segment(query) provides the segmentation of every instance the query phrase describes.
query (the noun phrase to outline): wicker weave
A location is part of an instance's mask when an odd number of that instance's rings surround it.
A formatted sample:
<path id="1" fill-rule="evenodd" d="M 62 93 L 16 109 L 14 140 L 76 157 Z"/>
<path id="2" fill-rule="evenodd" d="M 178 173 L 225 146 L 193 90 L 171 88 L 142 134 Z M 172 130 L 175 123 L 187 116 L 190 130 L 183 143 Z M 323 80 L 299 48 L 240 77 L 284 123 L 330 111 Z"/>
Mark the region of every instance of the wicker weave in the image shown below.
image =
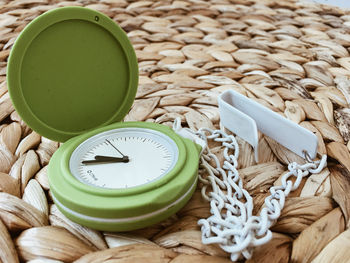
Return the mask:
<path id="1" fill-rule="evenodd" d="M 139 62 L 140 77 L 137 98 L 125 120 L 149 121 L 170 125 L 176 117 L 180 117 L 183 125 L 195 129 L 202 127 L 220 128 L 216 96 L 225 90 L 234 89 L 309 129 L 319 137 L 319 153 L 329 155 L 328 168 L 321 173 L 304 179 L 301 187 L 288 198 L 280 219 L 273 228 L 274 234 L 272 241 L 256 250 L 250 262 L 350 262 L 350 233 L 348 229 L 350 212 L 350 64 L 350 12 L 313 3 L 282 0 L 219 0 L 145 1 L 129 2 L 125 0 L 82 1 L 17 0 L 0 2 L 0 193 L 0 262 L 30 261 L 35 262 L 161 262 L 229 262 L 229 256 L 216 246 L 202 245 L 197 220 L 210 215 L 208 203 L 203 201 L 198 190 L 183 209 L 167 220 L 151 227 L 123 234 L 98 232 L 82 227 L 66 219 L 52 203 L 46 173 L 47 163 L 59 144 L 42 137 L 28 128 L 15 111 L 7 94 L 6 77 L 6 63 L 11 47 L 21 30 L 33 19 L 49 9 L 70 5 L 85 6 L 102 12 L 114 19 L 127 33 L 135 48 Z M 246 187 L 255 199 L 255 212 L 260 211 L 270 185 L 278 184 L 290 161 L 303 161 L 265 136 L 260 136 L 260 163 L 256 165 L 251 147 L 240 139 L 241 155 L 239 159 L 240 171 Z M 219 156 L 223 153 L 218 145 L 212 143 L 211 147 Z"/>

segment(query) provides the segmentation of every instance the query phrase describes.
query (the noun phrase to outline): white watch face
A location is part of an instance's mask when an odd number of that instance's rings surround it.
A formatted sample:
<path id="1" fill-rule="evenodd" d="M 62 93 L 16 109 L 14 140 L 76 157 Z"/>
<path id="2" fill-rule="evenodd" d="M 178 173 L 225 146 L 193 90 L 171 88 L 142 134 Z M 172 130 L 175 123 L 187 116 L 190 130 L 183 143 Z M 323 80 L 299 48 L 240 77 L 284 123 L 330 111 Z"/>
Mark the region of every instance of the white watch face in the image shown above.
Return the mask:
<path id="1" fill-rule="evenodd" d="M 178 159 L 179 152 L 176 144 L 171 138 L 164 134 L 155 130 L 140 128 L 121 128 L 100 133 L 88 139 L 78 146 L 73 152 L 70 159 L 69 165 L 72 175 L 83 183 L 97 187 L 113 189 L 123 189 L 135 187 L 147 184 L 155 181 L 166 175 L 175 165 Z"/>

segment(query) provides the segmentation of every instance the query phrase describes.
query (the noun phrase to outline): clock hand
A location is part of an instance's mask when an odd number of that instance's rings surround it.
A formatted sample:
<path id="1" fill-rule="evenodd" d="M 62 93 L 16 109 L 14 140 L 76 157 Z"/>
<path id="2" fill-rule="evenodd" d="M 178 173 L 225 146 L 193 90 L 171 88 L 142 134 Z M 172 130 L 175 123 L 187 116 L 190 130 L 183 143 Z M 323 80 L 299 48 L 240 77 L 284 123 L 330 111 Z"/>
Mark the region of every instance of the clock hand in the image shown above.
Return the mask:
<path id="1" fill-rule="evenodd" d="M 117 160 L 121 159 L 124 162 L 129 162 L 129 157 L 127 156 L 123 156 L 122 158 L 118 157 L 108 156 L 97 155 L 93 158 L 95 158 L 95 160 L 107 160 L 107 161 L 109 160 L 114 161 L 112 160 Z"/>
<path id="2" fill-rule="evenodd" d="M 126 156 L 121 158 L 117 157 L 103 156 L 95 156 L 95 159 L 93 160 L 86 160 L 82 161 L 82 164 L 93 164 L 110 163 L 118 163 L 122 162 L 125 163 L 129 162 L 129 160 Z"/>
<path id="3" fill-rule="evenodd" d="M 119 153 L 124 157 L 129 157 L 127 156 L 126 156 L 117 149 L 107 138 L 106 141 L 106 142 L 110 144 L 114 149 L 118 151 L 118 153 Z"/>

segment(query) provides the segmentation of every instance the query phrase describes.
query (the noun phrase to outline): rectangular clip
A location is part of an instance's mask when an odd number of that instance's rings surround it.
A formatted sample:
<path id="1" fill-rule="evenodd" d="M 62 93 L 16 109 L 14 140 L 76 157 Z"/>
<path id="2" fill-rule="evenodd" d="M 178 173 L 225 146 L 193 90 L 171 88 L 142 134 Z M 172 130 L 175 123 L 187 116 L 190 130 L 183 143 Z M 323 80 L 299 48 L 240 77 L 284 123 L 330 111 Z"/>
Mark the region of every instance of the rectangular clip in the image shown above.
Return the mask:
<path id="1" fill-rule="evenodd" d="M 283 117 L 277 113 L 242 95 L 239 93 L 232 90 L 228 90 L 221 94 L 218 99 L 221 123 L 229 130 L 249 143 L 254 149 L 256 163 L 258 160 L 258 129 L 264 134 L 268 136 L 296 154 L 304 158 L 306 151 L 313 160 L 316 156 L 317 150 L 317 137 L 312 132 L 289 120 Z"/>

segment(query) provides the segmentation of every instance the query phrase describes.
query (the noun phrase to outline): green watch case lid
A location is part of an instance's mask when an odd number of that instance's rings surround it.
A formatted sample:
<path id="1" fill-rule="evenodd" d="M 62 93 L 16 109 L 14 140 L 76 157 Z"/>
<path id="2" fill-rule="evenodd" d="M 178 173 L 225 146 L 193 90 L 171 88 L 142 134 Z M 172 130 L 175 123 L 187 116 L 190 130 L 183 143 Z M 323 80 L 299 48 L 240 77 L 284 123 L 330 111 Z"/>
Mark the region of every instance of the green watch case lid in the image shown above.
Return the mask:
<path id="1" fill-rule="evenodd" d="M 8 63 L 7 79 L 9 92 L 15 108 L 24 121 L 34 130 L 43 136 L 56 141 L 65 141 L 84 132 L 122 120 L 130 109 L 136 94 L 138 82 L 138 70 L 137 59 L 133 48 L 125 32 L 110 18 L 96 11 L 87 8 L 77 7 L 63 7 L 45 13 L 34 20 L 21 32 L 12 49 Z"/>

